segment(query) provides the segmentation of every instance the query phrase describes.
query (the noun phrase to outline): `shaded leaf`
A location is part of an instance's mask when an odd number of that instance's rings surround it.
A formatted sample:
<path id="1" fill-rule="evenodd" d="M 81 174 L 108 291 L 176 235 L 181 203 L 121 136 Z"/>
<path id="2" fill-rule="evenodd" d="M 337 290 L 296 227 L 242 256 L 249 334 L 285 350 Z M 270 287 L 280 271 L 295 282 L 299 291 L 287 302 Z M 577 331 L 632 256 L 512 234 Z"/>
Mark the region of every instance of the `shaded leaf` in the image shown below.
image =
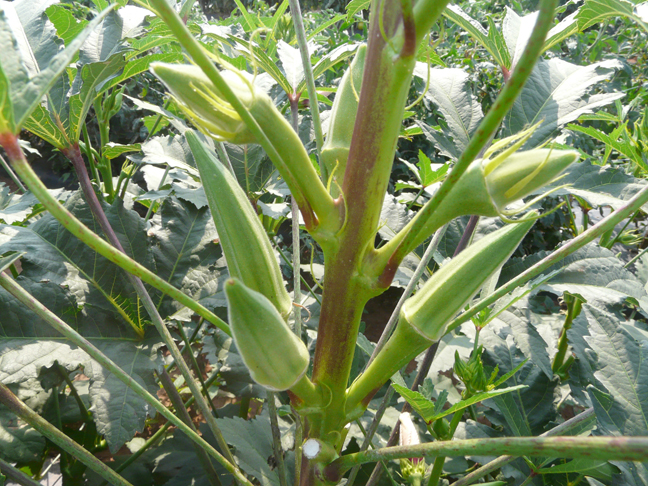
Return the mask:
<path id="1" fill-rule="evenodd" d="M 558 129 L 575 120 L 582 114 L 591 112 L 595 108 L 606 105 L 622 97 L 624 93 L 597 94 L 589 95 L 590 89 L 596 84 L 609 78 L 621 65 L 615 60 L 604 61 L 586 66 L 578 66 L 557 58 L 547 60 L 540 59 L 504 121 L 504 130 L 502 136 L 512 135 L 525 128 L 542 121 L 542 125 L 535 131 L 524 147 L 531 148 L 536 147 L 551 137 Z"/>

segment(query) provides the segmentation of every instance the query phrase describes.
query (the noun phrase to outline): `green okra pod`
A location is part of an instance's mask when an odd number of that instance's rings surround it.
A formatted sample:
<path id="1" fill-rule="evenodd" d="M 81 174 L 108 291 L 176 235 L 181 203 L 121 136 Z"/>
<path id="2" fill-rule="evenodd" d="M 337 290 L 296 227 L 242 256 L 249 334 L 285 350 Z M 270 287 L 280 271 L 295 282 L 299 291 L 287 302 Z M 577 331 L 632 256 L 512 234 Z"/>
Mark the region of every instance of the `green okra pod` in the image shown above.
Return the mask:
<path id="1" fill-rule="evenodd" d="M 194 132 L 188 130 L 185 134 L 200 173 L 209 206 L 213 216 L 230 275 L 239 279 L 249 288 L 264 295 L 284 318 L 288 316 L 292 308 L 292 301 L 285 288 L 281 272 L 270 241 L 257 215 L 244 192 L 233 175 L 218 161 L 213 153 L 202 143 Z"/>
<path id="2" fill-rule="evenodd" d="M 511 255 L 534 224 L 534 218 L 529 217 L 518 223 L 507 225 L 489 234 L 470 246 L 448 263 L 435 272 L 420 290 L 405 302 L 400 312 L 399 320 L 394 333 L 381 351 L 363 374 L 350 388 L 348 392 L 347 413 L 353 414 L 356 406 L 369 397 L 398 370 L 425 349 L 437 341 L 445 334 L 447 325 L 477 293 L 485 281 L 508 260 Z"/>
<path id="3" fill-rule="evenodd" d="M 350 66 L 341 79 L 331 111 L 329 126 L 327 135 L 321 151 L 321 162 L 325 169 L 328 177 L 333 182 L 330 188 L 331 194 L 336 198 L 339 194 L 339 189 L 342 185 L 357 113 L 366 53 L 366 45 L 360 45 Z"/>
<path id="4" fill-rule="evenodd" d="M 256 382 L 273 391 L 289 390 L 308 378 L 304 376 L 309 366 L 309 353 L 303 342 L 294 334 L 269 300 L 261 294 L 250 289 L 236 279 L 230 279 L 224 284 L 228 303 L 228 313 L 230 327 L 239 352 L 252 377 Z"/>

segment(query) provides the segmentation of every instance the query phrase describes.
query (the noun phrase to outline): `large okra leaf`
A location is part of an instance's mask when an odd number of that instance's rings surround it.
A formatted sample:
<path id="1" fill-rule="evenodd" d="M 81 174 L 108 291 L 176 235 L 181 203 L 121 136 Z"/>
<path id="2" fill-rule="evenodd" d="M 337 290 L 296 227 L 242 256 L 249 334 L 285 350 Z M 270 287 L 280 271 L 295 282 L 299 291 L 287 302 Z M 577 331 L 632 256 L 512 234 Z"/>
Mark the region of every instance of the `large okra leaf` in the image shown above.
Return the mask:
<path id="1" fill-rule="evenodd" d="M 597 370 L 593 375 L 609 394 L 592 385 L 588 389 L 589 395 L 596 412 L 599 435 L 648 436 L 648 368 L 646 364 L 648 360 L 648 334 L 630 323 L 619 325 L 620 316 L 602 308 L 597 308 L 585 304 L 583 308 L 588 324 L 588 334 L 585 339 L 596 356 Z M 621 481 L 616 484 L 640 485 L 648 482 L 648 468 L 647 464 L 615 463 L 621 470 Z"/>
<path id="2" fill-rule="evenodd" d="M 0 5 L 0 37 L 3 47 L 0 51 L 0 66 L 2 73 L 0 77 L 0 100 L 2 100 L 2 115 L 8 121 L 11 132 L 17 132 L 44 96 L 57 82 L 61 73 L 66 69 L 93 30 L 101 23 L 110 10 L 105 11 L 88 24 L 67 47 L 63 46 L 52 23 L 47 18 L 45 11 L 47 7 L 53 4 L 54 0 L 18 0 L 14 2 L 3 1 Z"/>
<path id="3" fill-rule="evenodd" d="M 595 85 L 610 78 L 621 65 L 617 60 L 604 61 L 586 66 L 579 66 L 557 58 L 546 60 L 540 59 L 534 68 L 520 95 L 516 100 L 511 110 L 505 118 L 502 136 L 512 135 L 527 127 L 542 121 L 541 125 L 533 134 L 526 144 L 525 148 L 533 148 L 548 140 L 556 131 L 585 113 L 590 113 L 595 108 L 607 105 L 622 97 L 624 93 L 589 94 Z"/>

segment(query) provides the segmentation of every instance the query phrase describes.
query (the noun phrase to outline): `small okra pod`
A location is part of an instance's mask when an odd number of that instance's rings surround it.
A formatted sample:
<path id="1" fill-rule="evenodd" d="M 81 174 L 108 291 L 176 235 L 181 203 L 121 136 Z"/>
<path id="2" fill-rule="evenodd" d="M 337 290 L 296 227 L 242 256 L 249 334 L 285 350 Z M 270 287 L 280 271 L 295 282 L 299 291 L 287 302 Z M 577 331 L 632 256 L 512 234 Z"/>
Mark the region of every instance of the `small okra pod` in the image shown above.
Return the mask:
<path id="1" fill-rule="evenodd" d="M 229 324 L 239 352 L 252 377 L 256 382 L 272 391 L 282 391 L 291 389 L 303 380 L 309 364 L 309 353 L 303 342 L 294 334 L 269 300 L 263 295 L 248 288 L 236 278 L 226 281 L 225 288 L 228 304 Z"/>
<path id="2" fill-rule="evenodd" d="M 406 301 L 401 309 L 398 323 L 393 334 L 380 352 L 362 375 L 353 383 L 348 392 L 347 413 L 351 415 L 357 412 L 357 407 L 366 405 L 373 394 L 397 371 L 424 350 L 442 337 L 446 332 L 448 323 L 456 316 L 481 288 L 484 282 L 500 268 L 508 259 L 534 224 L 534 217 L 528 217 L 518 223 L 510 224 L 491 233 L 470 246 L 449 262 L 436 271 L 417 293 Z"/>
<path id="3" fill-rule="evenodd" d="M 321 161 L 329 178 L 333 178 L 338 184 L 332 184 L 330 189 L 333 196 L 337 197 L 339 192 L 338 186 L 341 187 L 345 171 L 358 108 L 359 97 L 362 81 L 366 52 L 366 45 L 362 45 L 358 49 L 350 66 L 341 79 L 331 111 L 328 133 L 321 151 Z"/>

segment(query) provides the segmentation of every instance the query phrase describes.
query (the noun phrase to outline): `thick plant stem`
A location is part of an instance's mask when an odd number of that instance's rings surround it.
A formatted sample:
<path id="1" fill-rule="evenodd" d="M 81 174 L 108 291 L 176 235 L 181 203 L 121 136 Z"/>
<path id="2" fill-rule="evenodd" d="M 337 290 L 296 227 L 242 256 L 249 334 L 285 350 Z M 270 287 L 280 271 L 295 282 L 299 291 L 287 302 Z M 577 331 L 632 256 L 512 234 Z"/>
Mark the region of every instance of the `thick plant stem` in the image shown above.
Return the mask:
<path id="1" fill-rule="evenodd" d="M 408 446 L 391 447 L 341 456 L 326 467 L 324 473 L 327 480 L 336 482 L 350 468 L 356 465 L 381 460 L 394 460 L 404 458 L 435 456 L 453 457 L 470 455 L 491 456 L 505 454 L 516 456 L 526 456 L 580 458 L 609 461 L 611 460 L 643 462 L 648 460 L 648 437 L 513 437 L 509 438 L 495 438 L 440 441 Z"/>
<path id="2" fill-rule="evenodd" d="M 313 381 L 330 391 L 331 401 L 322 419 L 316 426 L 313 420 L 309 436 L 333 442 L 339 441 L 341 428 L 346 422 L 345 397 L 362 311 L 368 299 L 383 290 L 374 288 L 374 281 L 365 274 L 365 260 L 373 249 L 373 241 L 380 214 L 380 210 L 388 182 L 414 63 L 414 56 L 399 57 L 402 41 L 396 41 L 395 49 L 383 36 L 377 22 L 373 22 L 370 32 L 357 116 L 340 198 L 347 205 L 345 226 L 338 235 L 336 248 L 325 250 L 326 284 L 323 294 L 318 336 L 314 360 Z M 385 28 L 388 36 L 395 37 L 399 27 L 400 1 L 386 0 L 384 4 Z"/>
<path id="3" fill-rule="evenodd" d="M 63 451 L 67 451 L 84 464 L 114 485 L 119 486 L 132 486 L 132 484 L 126 480 L 95 457 L 88 451 L 71 439 L 32 410 L 13 394 L 4 384 L 0 383 L 0 402 L 16 415 L 21 418 L 39 432 L 62 449 Z"/>
<path id="4" fill-rule="evenodd" d="M 33 311 L 49 325 L 87 353 L 95 360 L 130 388 L 164 417 L 176 426 L 192 440 L 204 449 L 224 467 L 227 471 L 231 473 L 242 486 L 252 486 L 235 465 L 226 459 L 207 442 L 195 433 L 186 425 L 165 407 L 143 387 L 87 340 L 54 314 L 41 303 L 23 289 L 5 273 L 0 272 L 0 285 L 29 309 Z"/>
<path id="5" fill-rule="evenodd" d="M 381 277 L 383 284 L 390 282 L 398 266 L 405 256 L 437 229 L 428 224 L 433 214 L 491 137 L 514 102 L 531 73 L 536 61 L 542 50 L 547 32 L 553 24 L 557 0 L 541 0 L 540 11 L 535 26 L 524 51 L 510 79 L 506 84 L 492 107 L 484 118 L 451 172 L 429 202 L 419 211 L 414 219 L 392 240 L 378 251 L 380 261 L 384 263 L 384 271 Z"/>
<path id="6" fill-rule="evenodd" d="M 467 475 L 455 482 L 453 486 L 468 486 L 488 474 L 502 467 L 506 464 L 514 460 L 516 456 L 507 455 L 501 456 Z M 552 429 L 542 434 L 541 437 L 548 437 L 562 435 L 568 432 L 575 427 L 582 424 L 587 421 L 591 420 L 595 421 L 595 413 L 593 408 L 589 408 L 580 414 Z"/>
<path id="7" fill-rule="evenodd" d="M 172 403 L 180 419 L 195 432 L 197 431 L 185 406 L 179 394 L 174 385 L 173 381 L 165 369 L 163 368 L 159 374 L 160 382 Z M 209 482 L 213 486 L 222 486 L 218 475 L 208 455 L 201 447 L 194 443 L 194 449 Z"/>
<path id="8" fill-rule="evenodd" d="M 130 258 L 92 232 L 91 230 L 72 215 L 51 195 L 30 166 L 21 150 L 16 137 L 10 134 L 0 135 L 0 143 L 5 149 L 12 165 L 29 189 L 50 213 L 71 233 L 99 254 L 151 285 L 192 310 L 225 332 L 230 335 L 229 326 L 209 310 L 152 272 Z"/>
<path id="9" fill-rule="evenodd" d="M 537 276 L 541 274 L 557 263 L 614 227 L 648 202 L 648 187 L 640 191 L 623 206 L 612 213 L 607 217 L 574 238 L 567 243 L 502 286 L 483 300 L 471 307 L 448 325 L 447 332 L 451 331 L 467 321 L 483 309 L 494 303 L 503 296 Z"/>

